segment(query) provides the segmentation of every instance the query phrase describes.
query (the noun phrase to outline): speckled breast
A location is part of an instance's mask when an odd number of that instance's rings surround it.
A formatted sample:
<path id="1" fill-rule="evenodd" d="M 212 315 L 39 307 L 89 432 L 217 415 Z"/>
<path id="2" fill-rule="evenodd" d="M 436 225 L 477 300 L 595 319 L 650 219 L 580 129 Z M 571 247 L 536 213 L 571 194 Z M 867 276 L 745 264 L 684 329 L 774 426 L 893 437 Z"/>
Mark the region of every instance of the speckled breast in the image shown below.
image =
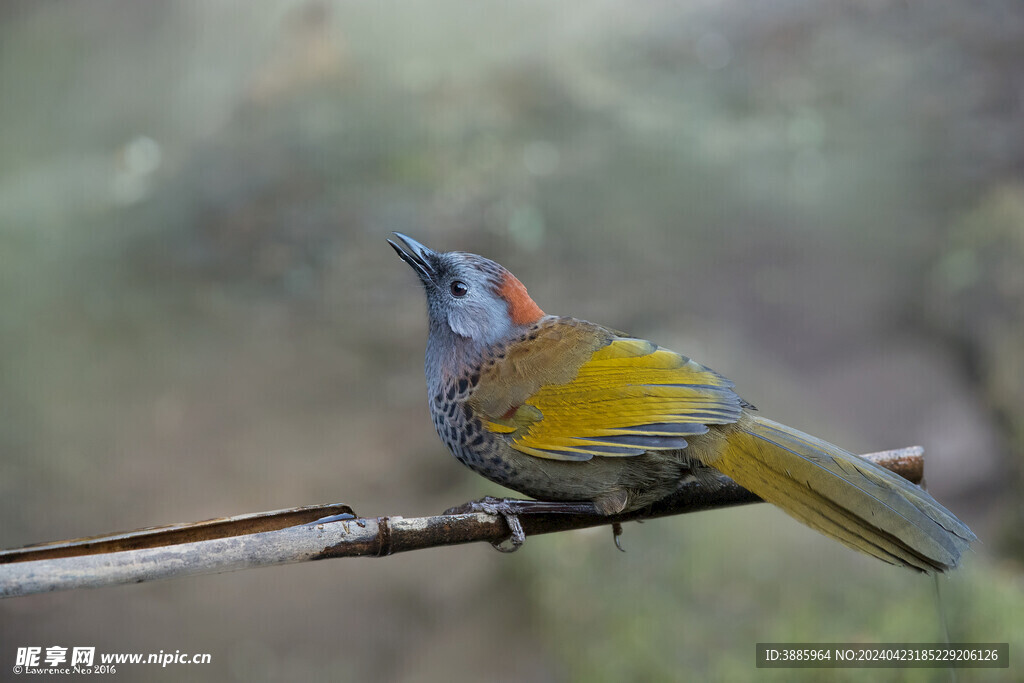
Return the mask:
<path id="1" fill-rule="evenodd" d="M 485 430 L 481 419 L 474 414 L 468 400 L 479 381 L 479 372 L 471 370 L 461 376 L 444 382 L 438 391 L 430 397 L 430 409 L 435 428 L 441 439 L 458 460 L 478 473 L 504 486 L 512 487 L 516 474 L 515 468 L 503 454 L 509 447 L 501 437 Z"/>

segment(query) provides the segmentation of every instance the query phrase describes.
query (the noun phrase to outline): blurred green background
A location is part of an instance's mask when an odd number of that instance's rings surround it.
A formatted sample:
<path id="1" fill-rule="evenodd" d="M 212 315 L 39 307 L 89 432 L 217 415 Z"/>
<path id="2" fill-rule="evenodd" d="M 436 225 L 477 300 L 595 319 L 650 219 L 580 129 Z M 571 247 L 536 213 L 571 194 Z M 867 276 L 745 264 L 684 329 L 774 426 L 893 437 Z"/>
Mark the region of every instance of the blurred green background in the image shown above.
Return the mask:
<path id="1" fill-rule="evenodd" d="M 383 240 L 398 229 L 437 249 L 481 252 L 511 268 L 546 311 L 599 321 L 692 356 L 727 375 L 763 413 L 860 452 L 922 444 L 929 489 L 973 527 L 983 542 L 939 587 L 952 641 L 1009 641 L 1017 662 L 1024 651 L 1024 8 L 1019 2 L 620 2 L 420 3 L 17 1 L 0 4 L 0 547 L 322 502 L 346 502 L 363 515 L 423 515 L 498 490 L 451 459 L 431 428 L 422 373 L 426 313 L 417 281 Z M 0 661 L 7 676 L 18 646 L 95 645 L 100 652 L 210 652 L 212 665 L 119 670 L 122 680 L 549 680 L 818 680 L 823 672 L 753 669 L 756 641 L 939 641 L 943 634 L 934 582 L 854 554 L 763 505 L 629 525 L 619 554 L 607 529 L 531 539 L 520 553 L 503 557 L 484 545 L 417 552 L 381 560 L 342 560 L 0 602 Z M 830 680 L 949 680 L 937 670 L 840 670 Z M 959 681 L 1021 679 L 1014 671 L 961 671 Z"/>

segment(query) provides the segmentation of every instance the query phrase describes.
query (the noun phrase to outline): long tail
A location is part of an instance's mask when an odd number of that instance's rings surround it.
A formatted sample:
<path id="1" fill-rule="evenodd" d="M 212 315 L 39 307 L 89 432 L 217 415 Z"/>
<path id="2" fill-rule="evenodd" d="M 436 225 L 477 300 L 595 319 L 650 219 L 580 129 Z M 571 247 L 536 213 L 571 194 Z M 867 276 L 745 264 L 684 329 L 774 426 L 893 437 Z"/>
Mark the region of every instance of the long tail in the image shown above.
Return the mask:
<path id="1" fill-rule="evenodd" d="M 877 465 L 826 442 L 776 422 L 748 414 L 728 435 L 728 445 L 714 460 L 707 463 L 800 521 L 850 547 L 892 564 L 905 566 L 924 572 L 941 572 L 956 567 L 962 554 L 976 538 L 970 529 L 920 487 Z"/>

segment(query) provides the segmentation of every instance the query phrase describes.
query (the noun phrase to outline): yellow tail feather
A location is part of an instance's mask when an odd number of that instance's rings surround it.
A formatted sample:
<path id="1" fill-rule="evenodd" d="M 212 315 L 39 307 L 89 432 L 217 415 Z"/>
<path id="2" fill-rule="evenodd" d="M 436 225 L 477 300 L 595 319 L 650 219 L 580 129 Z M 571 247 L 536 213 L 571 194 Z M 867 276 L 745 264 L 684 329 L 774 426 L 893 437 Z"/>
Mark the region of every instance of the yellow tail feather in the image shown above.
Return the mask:
<path id="1" fill-rule="evenodd" d="M 877 465 L 826 442 L 776 422 L 755 416 L 748 416 L 729 434 L 726 448 L 714 460 L 707 463 L 800 521 L 850 547 L 893 564 L 906 566 L 923 572 L 942 571 L 956 567 L 963 552 L 976 537 L 966 526 L 921 488 Z"/>

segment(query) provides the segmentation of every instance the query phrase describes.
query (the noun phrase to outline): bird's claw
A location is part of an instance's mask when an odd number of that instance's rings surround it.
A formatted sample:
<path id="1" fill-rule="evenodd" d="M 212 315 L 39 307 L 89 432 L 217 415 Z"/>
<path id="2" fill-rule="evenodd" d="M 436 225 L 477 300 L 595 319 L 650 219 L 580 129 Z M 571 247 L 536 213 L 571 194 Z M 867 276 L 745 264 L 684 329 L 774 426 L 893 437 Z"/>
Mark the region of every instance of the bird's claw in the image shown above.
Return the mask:
<path id="1" fill-rule="evenodd" d="M 515 552 L 524 544 L 526 536 L 519 518 L 507 501 L 501 501 L 497 504 L 485 504 L 483 510 L 488 514 L 503 517 L 511 532 L 510 537 L 499 542 L 492 542 L 491 546 L 500 552 L 507 553 Z"/>
<path id="2" fill-rule="evenodd" d="M 615 522 L 612 524 L 613 538 L 614 542 L 619 551 L 626 552 L 622 546 L 620 542 L 620 538 L 623 533 L 623 528 L 620 522 Z"/>
<path id="3" fill-rule="evenodd" d="M 511 536 L 499 543 L 491 543 L 500 552 L 513 552 L 524 544 L 526 536 L 520 521 L 520 515 L 529 514 L 562 514 L 603 516 L 592 501 L 547 501 L 502 499 L 489 496 L 479 500 L 466 503 L 446 510 L 444 514 L 449 515 L 481 513 L 503 517 L 510 530 Z M 624 551 L 619 541 L 622 530 L 621 524 L 613 523 L 615 542 L 620 551 Z"/>
<path id="4" fill-rule="evenodd" d="M 472 514 L 476 513 L 487 512 L 487 508 L 502 502 L 502 500 L 491 496 L 487 496 L 479 500 L 467 502 L 447 509 L 443 514 L 446 515 Z"/>
<path id="5" fill-rule="evenodd" d="M 497 550 L 504 553 L 516 552 L 524 543 L 526 536 L 518 515 L 516 503 L 520 502 L 488 496 L 478 501 L 473 501 L 445 510 L 445 515 L 482 513 L 503 518 L 511 531 L 510 537 L 498 542 L 492 542 L 491 545 Z"/>

